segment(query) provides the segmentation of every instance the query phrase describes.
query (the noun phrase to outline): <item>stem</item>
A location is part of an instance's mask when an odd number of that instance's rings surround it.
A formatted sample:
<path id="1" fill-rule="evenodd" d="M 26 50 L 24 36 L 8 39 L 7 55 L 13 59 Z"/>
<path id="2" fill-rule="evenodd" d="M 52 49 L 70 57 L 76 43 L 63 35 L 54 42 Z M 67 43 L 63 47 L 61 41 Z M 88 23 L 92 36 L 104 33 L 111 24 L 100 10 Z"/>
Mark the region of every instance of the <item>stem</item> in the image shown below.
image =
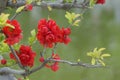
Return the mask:
<path id="1" fill-rule="evenodd" d="M 57 44 L 56 42 L 52 50 L 52 53 L 54 53 L 56 48 L 57 48 Z"/>
<path id="2" fill-rule="evenodd" d="M 29 75 L 41 69 L 45 66 L 48 61 L 49 63 L 49 60 L 45 60 L 44 63 L 43 63 L 39 66 L 31 70 L 28 74 Z"/>
<path id="3" fill-rule="evenodd" d="M 12 20 L 16 18 L 21 12 L 17 13 L 16 12 L 10 20 Z"/>

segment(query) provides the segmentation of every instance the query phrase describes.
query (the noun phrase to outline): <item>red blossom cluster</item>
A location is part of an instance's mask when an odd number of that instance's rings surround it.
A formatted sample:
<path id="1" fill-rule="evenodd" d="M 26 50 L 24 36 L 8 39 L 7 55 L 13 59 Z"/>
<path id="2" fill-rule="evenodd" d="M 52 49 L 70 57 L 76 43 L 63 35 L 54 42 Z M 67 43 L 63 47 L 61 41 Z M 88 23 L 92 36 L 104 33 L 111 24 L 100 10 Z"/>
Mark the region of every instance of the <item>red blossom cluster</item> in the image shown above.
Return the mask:
<path id="1" fill-rule="evenodd" d="M 5 26 L 2 28 L 2 32 L 5 34 L 6 38 L 4 42 L 10 45 L 12 45 L 19 42 L 22 37 L 22 33 L 21 35 L 22 31 L 20 25 L 18 22 L 19 21 L 13 20 L 9 21 L 11 20 L 7 20 L 7 22 L 5 22 L 13 26 L 15 28 L 13 28 L 9 26 Z"/>
<path id="2" fill-rule="evenodd" d="M 97 4 L 104 4 L 105 2 L 105 0 L 97 0 L 96 3 Z"/>
<path id="3" fill-rule="evenodd" d="M 56 71 L 59 69 L 59 62 L 55 61 L 56 62 L 50 62 L 50 63 L 45 65 L 46 67 L 51 69 L 51 70 L 55 72 Z M 55 60 L 60 60 L 60 58 L 58 54 L 56 54 L 52 53 L 52 57 L 51 58 Z M 44 57 L 40 57 L 39 61 L 42 62 L 44 62 Z"/>
<path id="4" fill-rule="evenodd" d="M 32 67 L 34 64 L 34 60 L 36 53 L 32 51 L 31 47 L 29 46 L 21 45 L 20 49 L 18 50 L 20 51 L 16 51 L 17 55 L 18 56 L 20 60 L 22 65 L 25 66 L 27 66 Z M 13 54 L 14 53 L 10 53 L 10 58 L 14 60 L 16 60 L 16 59 Z"/>
<path id="5" fill-rule="evenodd" d="M 52 48 L 54 45 L 54 44 L 59 42 L 62 43 L 68 44 L 70 42 L 70 38 L 68 37 L 71 32 L 70 28 L 64 28 L 60 29 L 60 28 L 56 23 L 54 20 L 50 19 L 51 20 L 41 19 L 38 23 L 38 29 L 37 38 L 42 45 L 46 47 Z"/>

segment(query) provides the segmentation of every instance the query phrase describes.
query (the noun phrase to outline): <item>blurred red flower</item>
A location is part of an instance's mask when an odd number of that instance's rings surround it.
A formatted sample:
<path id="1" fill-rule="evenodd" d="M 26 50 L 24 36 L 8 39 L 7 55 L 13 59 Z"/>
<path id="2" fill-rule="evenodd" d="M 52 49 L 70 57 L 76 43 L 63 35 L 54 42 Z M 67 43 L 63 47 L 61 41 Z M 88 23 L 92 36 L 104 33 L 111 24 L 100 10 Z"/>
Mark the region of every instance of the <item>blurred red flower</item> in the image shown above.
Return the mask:
<path id="1" fill-rule="evenodd" d="M 32 4 L 28 4 L 25 6 L 25 10 L 31 11 L 33 9 L 33 5 Z"/>
<path id="2" fill-rule="evenodd" d="M 22 37 L 22 31 L 20 27 L 20 23 L 19 25 L 18 21 L 14 20 L 9 21 L 11 20 L 7 20 L 7 23 L 13 26 L 15 28 L 12 28 L 8 26 L 4 26 L 2 30 L 6 37 L 5 41 L 4 42 L 10 45 L 14 45 L 14 44 L 19 42 Z"/>
<path id="3" fill-rule="evenodd" d="M 105 0 L 97 0 L 96 3 L 97 4 L 104 4 L 105 2 Z"/>
<path id="4" fill-rule="evenodd" d="M 6 59 L 2 59 L 1 62 L 2 65 L 4 65 L 8 62 L 7 61 Z"/>

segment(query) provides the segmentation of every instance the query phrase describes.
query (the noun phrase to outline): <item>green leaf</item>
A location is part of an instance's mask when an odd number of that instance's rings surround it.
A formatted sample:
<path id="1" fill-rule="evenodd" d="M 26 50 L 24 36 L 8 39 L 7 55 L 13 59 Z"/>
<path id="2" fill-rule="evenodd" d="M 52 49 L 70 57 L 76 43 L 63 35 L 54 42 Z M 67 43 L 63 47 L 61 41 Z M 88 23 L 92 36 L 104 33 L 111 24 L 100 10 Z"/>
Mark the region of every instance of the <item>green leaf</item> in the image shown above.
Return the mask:
<path id="1" fill-rule="evenodd" d="M 8 61 L 7 59 L 7 63 L 6 66 L 12 66 L 16 64 L 16 61 L 14 60 L 9 59 Z"/>
<path id="2" fill-rule="evenodd" d="M 76 19 L 81 16 L 81 14 L 77 14 L 68 12 L 66 12 L 65 16 L 68 20 L 68 22 L 74 26 L 78 26 L 78 24 L 80 21 L 80 19 Z"/>
<path id="3" fill-rule="evenodd" d="M 101 48 L 97 51 L 101 52 L 107 48 Z"/>
<path id="4" fill-rule="evenodd" d="M 34 28 L 31 32 L 31 35 L 34 36 L 36 35 L 36 32 Z"/>
<path id="5" fill-rule="evenodd" d="M 73 26 L 79 26 L 79 24 L 80 20 L 75 20 L 73 24 Z"/>
<path id="6" fill-rule="evenodd" d="M 78 59 L 77 62 L 80 62 L 80 59 Z"/>
<path id="7" fill-rule="evenodd" d="M 96 2 L 96 0 L 90 0 L 89 4 L 90 6 L 91 9 L 95 4 Z"/>
<path id="8" fill-rule="evenodd" d="M 34 28 L 31 32 L 31 37 L 28 38 L 29 45 L 31 45 L 36 42 L 36 33 Z"/>
<path id="9" fill-rule="evenodd" d="M 5 36 L 1 34 L 0 35 L 0 42 L 2 42 L 5 38 Z"/>
<path id="10" fill-rule="evenodd" d="M 101 57 L 102 60 L 104 57 L 108 57 L 112 55 L 109 54 L 102 54 Z"/>
<path id="11" fill-rule="evenodd" d="M 104 66 L 105 66 L 105 63 L 101 60 L 99 60 L 100 63 Z"/>
<path id="12" fill-rule="evenodd" d="M 49 11 L 52 11 L 52 7 L 50 6 L 47 7 Z"/>
<path id="13" fill-rule="evenodd" d="M 5 44 L 3 40 L 1 43 L 0 41 L 0 54 L 10 53 L 9 52 L 9 48 L 7 44 L 6 43 Z"/>
<path id="14" fill-rule="evenodd" d="M 20 46 L 18 43 L 16 44 L 14 44 L 13 47 L 15 50 L 19 50 Z"/>
<path id="15" fill-rule="evenodd" d="M 6 21 L 7 21 L 10 14 L 7 14 L 1 13 L 0 18 L 0 27 L 2 27 L 6 25 Z"/>
<path id="16" fill-rule="evenodd" d="M 94 65 L 95 65 L 96 60 L 93 58 L 92 57 L 91 64 Z"/>
<path id="17" fill-rule="evenodd" d="M 16 11 L 16 13 L 20 13 L 25 7 L 26 6 L 23 6 L 19 7 Z"/>

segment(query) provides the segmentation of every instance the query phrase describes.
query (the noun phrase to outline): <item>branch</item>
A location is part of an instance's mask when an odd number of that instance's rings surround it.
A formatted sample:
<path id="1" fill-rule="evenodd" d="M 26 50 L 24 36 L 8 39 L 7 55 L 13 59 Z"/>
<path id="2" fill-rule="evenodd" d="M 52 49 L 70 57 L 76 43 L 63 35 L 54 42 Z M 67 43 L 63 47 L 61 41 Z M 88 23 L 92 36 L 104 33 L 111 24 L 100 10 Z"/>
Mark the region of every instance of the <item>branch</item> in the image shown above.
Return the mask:
<path id="1" fill-rule="evenodd" d="M 101 64 L 93 65 L 87 63 L 77 62 L 72 62 L 65 60 L 57 60 L 49 58 L 50 59 L 45 60 L 45 62 L 41 64 L 41 65 L 36 68 L 33 69 L 28 73 L 25 75 L 29 75 L 41 69 L 46 65 L 44 64 L 48 64 L 47 63 L 52 61 L 53 62 L 57 62 L 64 63 L 68 64 L 72 66 L 79 66 L 89 68 L 100 68 L 101 67 L 102 69 L 103 66 Z"/>
<path id="2" fill-rule="evenodd" d="M 88 68 L 96 68 L 103 67 L 101 64 L 93 65 L 87 63 L 77 62 L 72 62 L 65 60 L 60 60 L 50 59 L 50 61 L 57 62 L 64 63 L 68 64 L 72 66 L 80 66 Z"/>
<path id="3" fill-rule="evenodd" d="M 47 63 L 52 61 L 53 62 L 57 62 L 64 63 L 68 64 L 72 66 L 79 66 L 89 68 L 100 68 L 101 67 L 102 69 L 103 66 L 101 64 L 93 65 L 87 63 L 77 62 L 72 62 L 65 60 L 57 60 L 49 58 L 50 59 L 44 60 L 46 61 L 39 66 L 35 68 L 34 68 L 28 72 L 27 72 L 24 70 L 18 70 L 12 69 L 8 67 L 1 68 L 0 70 L 0 74 L 16 74 L 24 76 L 27 76 L 43 68 L 46 64 Z"/>
<path id="4" fill-rule="evenodd" d="M 49 6 L 54 9 L 65 9 L 78 8 L 88 8 L 88 3 L 90 2 L 86 1 L 86 0 L 81 3 L 77 3 L 77 1 L 76 0 L 71 3 L 64 3 L 56 1 L 57 2 L 48 2 L 42 1 L 39 6 L 36 2 L 33 2 L 33 6 L 38 6 L 42 8 L 47 8 Z M 25 3 L 25 0 L 17 0 L 17 3 L 12 3 L 11 0 L 9 0 L 7 4 L 8 7 L 16 8 L 17 7 L 25 5 L 26 1 Z"/>
<path id="5" fill-rule="evenodd" d="M 27 75 L 29 75 L 41 69 L 45 66 L 48 61 L 49 63 L 49 60 L 45 60 L 44 63 L 43 63 L 39 66 L 31 70 Z"/>
<path id="6" fill-rule="evenodd" d="M 23 70 L 18 70 L 12 69 L 8 67 L 2 67 L 4 68 L 0 68 L 0 75 L 3 74 L 16 74 L 20 75 L 25 73 L 25 71 Z"/>

